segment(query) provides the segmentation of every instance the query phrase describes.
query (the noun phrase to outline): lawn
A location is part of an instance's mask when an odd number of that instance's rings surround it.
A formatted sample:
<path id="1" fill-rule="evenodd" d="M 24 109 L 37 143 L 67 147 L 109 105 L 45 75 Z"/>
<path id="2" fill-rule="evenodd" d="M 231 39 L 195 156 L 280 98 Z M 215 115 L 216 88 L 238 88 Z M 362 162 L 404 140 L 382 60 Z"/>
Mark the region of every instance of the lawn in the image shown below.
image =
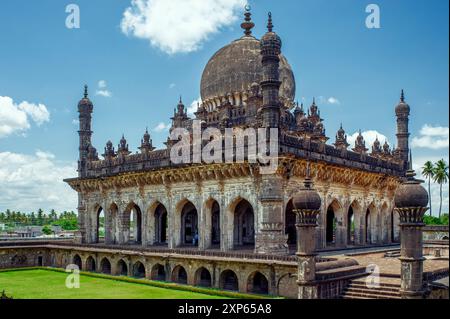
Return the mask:
<path id="1" fill-rule="evenodd" d="M 80 275 L 80 288 L 76 289 L 68 289 L 65 285 L 67 274 L 65 273 L 42 269 L 0 272 L 0 291 L 5 290 L 6 294 L 16 299 L 219 299 L 224 297 L 173 289 L 162 288 L 138 283 L 132 283 L 110 279 L 92 277 L 85 275 Z"/>

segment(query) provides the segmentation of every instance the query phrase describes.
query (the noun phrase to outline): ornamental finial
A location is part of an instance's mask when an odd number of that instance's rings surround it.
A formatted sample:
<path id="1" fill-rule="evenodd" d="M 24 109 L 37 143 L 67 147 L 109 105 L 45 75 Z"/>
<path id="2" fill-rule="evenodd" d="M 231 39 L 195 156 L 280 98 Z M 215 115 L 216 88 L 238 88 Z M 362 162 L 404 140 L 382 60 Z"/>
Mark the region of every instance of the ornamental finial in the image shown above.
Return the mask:
<path id="1" fill-rule="evenodd" d="M 268 22 L 267 29 L 268 27 L 268 32 L 272 32 L 273 30 L 273 26 L 274 28 L 272 21 L 272 14 L 270 11 L 268 14 Z"/>
<path id="2" fill-rule="evenodd" d="M 251 36 L 252 32 L 251 30 L 254 28 L 255 24 L 252 22 L 251 17 L 251 9 L 250 5 L 247 4 L 245 7 L 245 11 L 244 15 L 245 17 L 244 21 L 241 25 L 241 28 L 245 30 L 244 31 L 245 36 Z"/>
<path id="3" fill-rule="evenodd" d="M 401 102 L 404 102 L 405 100 L 405 96 L 403 88 L 401 91 Z"/>
<path id="4" fill-rule="evenodd" d="M 88 97 L 88 86 L 86 85 L 84 85 L 84 98 L 87 99 Z"/>

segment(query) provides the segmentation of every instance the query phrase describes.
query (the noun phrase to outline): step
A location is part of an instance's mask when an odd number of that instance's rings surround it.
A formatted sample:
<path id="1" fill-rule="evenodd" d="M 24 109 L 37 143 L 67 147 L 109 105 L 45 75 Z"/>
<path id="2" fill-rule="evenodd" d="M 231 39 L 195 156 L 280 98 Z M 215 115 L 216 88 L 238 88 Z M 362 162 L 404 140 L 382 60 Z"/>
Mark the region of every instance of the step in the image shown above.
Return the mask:
<path id="1" fill-rule="evenodd" d="M 360 284 L 350 283 L 348 286 L 348 288 L 364 289 L 373 290 L 380 290 L 394 292 L 399 292 L 400 287 L 388 287 L 380 285 L 380 287 L 368 287 L 364 284 Z"/>
<path id="2" fill-rule="evenodd" d="M 382 281 L 382 279 L 380 279 L 380 284 L 379 282 L 380 287 L 387 287 L 400 289 L 401 286 L 400 283 L 398 284 L 387 283 Z M 362 285 L 366 285 L 366 282 L 364 281 L 358 280 L 354 280 L 350 283 L 355 284 Z"/>
<path id="3" fill-rule="evenodd" d="M 355 297 L 369 299 L 401 299 L 401 297 L 399 296 L 390 296 L 374 294 L 361 293 L 349 292 L 343 292 L 345 293 L 341 296 L 345 299 L 348 297 L 354 298 Z"/>
<path id="4" fill-rule="evenodd" d="M 386 291 L 377 289 L 369 290 L 371 289 L 359 289 L 351 288 L 347 288 L 343 290 L 345 291 L 343 292 L 361 293 L 368 294 L 385 295 L 388 296 L 400 296 L 399 292 Z"/>

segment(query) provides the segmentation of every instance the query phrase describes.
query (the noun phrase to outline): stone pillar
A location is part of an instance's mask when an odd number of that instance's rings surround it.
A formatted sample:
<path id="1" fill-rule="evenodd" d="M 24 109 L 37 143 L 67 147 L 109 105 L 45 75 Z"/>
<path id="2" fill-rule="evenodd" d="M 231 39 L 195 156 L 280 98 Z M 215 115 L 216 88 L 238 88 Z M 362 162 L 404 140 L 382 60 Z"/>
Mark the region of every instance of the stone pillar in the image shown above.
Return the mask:
<path id="1" fill-rule="evenodd" d="M 315 275 L 316 273 L 316 237 L 317 217 L 321 211 L 317 210 L 300 210 L 294 209 L 297 220 L 296 226 L 297 230 L 297 252 L 296 254 L 298 258 L 298 278 L 297 283 L 299 287 L 298 296 L 299 299 L 318 299 L 318 292 Z"/>
<path id="2" fill-rule="evenodd" d="M 424 214 L 427 210 L 427 208 L 421 207 L 415 208 L 396 208 L 395 210 L 400 214 L 401 244 L 401 255 L 400 259 L 401 263 L 401 288 L 400 292 L 403 299 L 422 299 L 424 294 L 423 287 L 423 250 L 422 227 L 425 225 L 422 220 Z"/>
<path id="3" fill-rule="evenodd" d="M 423 284 L 423 241 L 422 237 L 423 217 L 428 208 L 428 193 L 420 184 L 424 182 L 414 178 L 415 173 L 412 167 L 412 157 L 408 163 L 409 167 L 406 173 L 406 179 L 397 189 L 395 195 L 395 212 L 399 214 L 400 219 L 401 239 L 401 286 L 400 293 L 403 299 L 421 299 L 424 297 Z"/>
<path id="4" fill-rule="evenodd" d="M 271 175 L 263 175 L 261 183 L 260 200 L 258 211 L 258 227 L 254 227 L 257 231 L 255 241 L 255 252 L 269 254 L 284 254 L 288 253 L 287 239 L 284 230 L 284 224 L 283 220 L 284 216 L 284 206 L 282 190 L 283 180 L 281 176 Z"/>

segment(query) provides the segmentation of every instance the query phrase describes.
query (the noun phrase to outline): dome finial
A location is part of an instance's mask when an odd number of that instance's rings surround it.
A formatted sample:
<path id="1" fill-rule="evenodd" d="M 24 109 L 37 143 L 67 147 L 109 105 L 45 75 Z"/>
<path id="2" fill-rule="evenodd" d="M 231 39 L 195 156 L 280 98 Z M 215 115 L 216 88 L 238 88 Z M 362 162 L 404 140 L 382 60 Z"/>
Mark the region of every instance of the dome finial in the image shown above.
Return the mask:
<path id="1" fill-rule="evenodd" d="M 405 96 L 403 88 L 401 91 L 401 102 L 405 102 Z"/>
<path id="2" fill-rule="evenodd" d="M 310 189 L 311 189 L 312 185 L 311 175 L 310 168 L 310 163 L 308 160 L 306 168 L 306 174 L 305 178 L 304 183 L 305 188 Z"/>
<path id="3" fill-rule="evenodd" d="M 88 97 L 88 86 L 86 85 L 84 85 L 84 98 L 87 99 Z"/>
<path id="4" fill-rule="evenodd" d="M 268 14 L 268 22 L 267 29 L 268 27 L 268 32 L 272 32 L 273 30 L 273 26 L 274 28 L 272 21 L 272 14 L 270 11 Z"/>
<path id="5" fill-rule="evenodd" d="M 251 36 L 252 32 L 251 30 L 252 30 L 255 25 L 252 21 L 251 18 L 251 9 L 250 5 L 247 4 L 245 7 L 245 11 L 244 15 L 245 17 L 244 21 L 241 25 L 241 28 L 245 30 L 244 31 L 245 36 Z"/>

